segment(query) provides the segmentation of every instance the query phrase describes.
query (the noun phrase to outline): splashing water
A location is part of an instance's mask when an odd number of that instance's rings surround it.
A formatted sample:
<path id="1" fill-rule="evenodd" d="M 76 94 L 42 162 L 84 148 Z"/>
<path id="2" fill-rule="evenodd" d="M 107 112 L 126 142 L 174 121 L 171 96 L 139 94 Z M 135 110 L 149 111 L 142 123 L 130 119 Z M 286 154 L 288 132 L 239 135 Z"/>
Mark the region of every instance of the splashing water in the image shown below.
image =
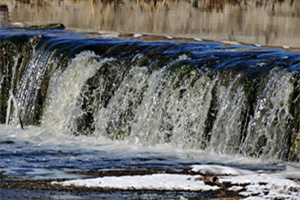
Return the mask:
<path id="1" fill-rule="evenodd" d="M 20 107 L 21 116 L 27 125 L 40 124 L 42 128 L 51 130 L 59 136 L 68 135 L 72 136 L 87 135 L 99 139 L 103 137 L 115 140 L 125 140 L 132 143 L 139 143 L 146 146 L 154 146 L 158 144 L 169 144 L 175 149 L 190 149 L 232 155 L 240 155 L 275 160 L 299 160 L 299 69 L 299 53 L 273 49 L 239 46 L 228 46 L 218 43 L 190 42 L 192 43 L 145 42 L 115 39 L 94 39 L 64 36 L 62 31 L 61 35 L 41 36 L 23 42 L 24 48 L 35 41 L 35 45 L 30 46 L 32 53 L 25 60 L 22 53 L 16 54 L 13 69 L 11 86 L 16 96 L 15 111 Z M 1 106 L 7 112 L 6 123 L 10 115 L 12 98 L 8 98 L 7 105 Z M 4 74 L 1 74 L 3 84 L 7 81 Z M 19 67 L 23 65 L 23 71 L 15 71 Z M 4 66 L 11 66 L 8 62 Z"/>

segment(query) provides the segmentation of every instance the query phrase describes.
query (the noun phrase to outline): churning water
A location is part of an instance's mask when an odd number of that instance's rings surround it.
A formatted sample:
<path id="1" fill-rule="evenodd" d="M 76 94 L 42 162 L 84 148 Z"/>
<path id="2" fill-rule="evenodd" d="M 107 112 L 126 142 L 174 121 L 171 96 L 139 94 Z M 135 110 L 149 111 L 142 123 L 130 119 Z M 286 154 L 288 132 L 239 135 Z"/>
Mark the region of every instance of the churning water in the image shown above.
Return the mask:
<path id="1" fill-rule="evenodd" d="M 73 178 L 66 170 L 118 169 L 184 169 L 195 163 L 216 163 L 255 170 L 283 170 L 289 160 L 294 165 L 300 164 L 300 55 L 298 51 L 241 45 L 230 45 L 222 43 L 178 40 L 158 40 L 147 37 L 139 38 L 130 38 L 106 39 L 97 34 L 85 34 L 62 31 L 25 31 L 15 28 L 7 27 L 0 32 L 0 123 L 1 171 L 10 176 L 18 175 L 20 179 L 38 179 Z M 22 131 L 20 123 L 25 127 Z"/>

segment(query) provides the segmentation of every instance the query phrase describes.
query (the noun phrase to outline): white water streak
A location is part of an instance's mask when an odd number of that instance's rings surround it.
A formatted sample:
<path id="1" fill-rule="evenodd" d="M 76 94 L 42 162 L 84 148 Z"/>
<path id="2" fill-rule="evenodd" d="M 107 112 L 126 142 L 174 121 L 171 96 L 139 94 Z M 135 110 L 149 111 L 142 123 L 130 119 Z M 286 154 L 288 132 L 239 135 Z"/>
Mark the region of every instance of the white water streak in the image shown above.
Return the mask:
<path id="1" fill-rule="evenodd" d="M 115 93 L 110 100 L 106 108 L 102 107 L 98 111 L 95 118 L 96 132 L 101 134 L 105 133 L 107 128 L 111 128 L 113 133 L 113 131 L 119 131 L 124 133 L 122 137 L 130 132 L 131 127 L 128 125 L 132 123 L 131 114 L 132 113 L 136 114 L 136 107 L 140 98 L 142 98 L 144 88 L 146 87 L 148 79 L 147 71 L 147 67 L 133 67 L 128 73 Z M 119 135 L 113 135 L 112 138 L 117 138 Z"/>
<path id="2" fill-rule="evenodd" d="M 81 115 L 83 111 L 76 104 L 80 95 L 82 88 L 87 80 L 94 75 L 97 71 L 107 60 L 98 61 L 95 59 L 96 55 L 92 52 L 83 52 L 75 57 L 65 70 L 61 74 L 59 73 L 55 74 L 58 76 L 52 76 L 51 80 L 49 85 L 48 92 L 51 96 L 49 96 L 48 104 L 46 106 L 43 118 L 43 127 L 51 129 L 55 129 L 55 132 L 63 134 L 68 134 L 71 126 L 75 119 Z"/>
<path id="3" fill-rule="evenodd" d="M 282 150 L 286 150 L 287 146 L 287 134 L 287 123 L 291 116 L 289 111 L 290 109 L 290 95 L 294 88 L 293 84 L 290 82 L 292 75 L 294 74 L 286 71 L 276 72 L 275 73 L 271 71 L 269 80 L 263 92 L 257 101 L 257 104 L 254 115 L 249 123 L 249 126 L 247 132 L 247 136 L 244 143 L 241 147 L 246 155 L 249 152 L 256 152 L 257 154 L 261 154 L 265 157 L 281 158 Z M 257 153 L 255 149 L 257 144 L 260 143 L 261 138 L 259 137 L 263 137 L 266 139 L 266 143 Z"/>
<path id="4" fill-rule="evenodd" d="M 238 88 L 234 87 L 235 84 L 238 83 L 240 76 L 238 76 L 226 87 L 220 85 L 218 88 L 218 98 L 221 102 L 219 103 L 218 110 L 211 134 L 211 136 L 208 148 L 213 151 L 221 153 L 236 153 L 237 148 L 239 147 L 240 141 L 240 135 L 242 130 L 241 123 L 241 118 L 243 106 L 245 106 L 244 102 L 245 98 L 243 88 L 240 84 Z"/>
<path id="5" fill-rule="evenodd" d="M 14 88 L 14 85 L 16 77 L 16 72 L 18 61 L 19 56 L 18 58 L 18 56 L 14 56 L 14 63 L 12 77 L 11 84 L 11 88 Z"/>
<path id="6" fill-rule="evenodd" d="M 19 111 L 19 110 L 18 106 L 17 101 L 14 96 L 13 93 L 14 84 L 16 76 L 16 72 L 18 56 L 14 56 L 14 63 L 11 82 L 11 88 L 13 88 L 9 90 L 9 94 L 10 96 L 7 103 L 8 103 L 7 106 L 6 123 L 6 125 L 8 125 L 10 120 L 15 121 L 13 120 L 18 119 Z M 14 106 L 14 114 L 12 118 L 13 119 L 10 119 L 11 107 L 11 102 L 13 102 Z M 0 82 L 0 89 L 1 91 L 1 86 L 4 80 L 5 76 L 5 74 L 2 78 L 2 80 Z M 8 66 L 6 67 L 9 67 L 9 63 Z"/>
<path id="7" fill-rule="evenodd" d="M 212 90 L 218 78 L 218 74 L 212 80 L 207 77 L 203 71 L 196 72 L 201 74 L 193 86 L 189 86 L 192 79 L 193 78 L 185 80 L 187 83 L 174 90 L 173 84 L 177 79 L 172 81 L 172 77 L 165 68 L 160 69 L 160 70 L 153 72 L 149 79 L 148 87 L 144 95 L 142 103 L 138 107 L 132 125 L 132 131 L 130 139 L 141 142 L 147 145 L 153 145 L 161 143 L 170 143 L 176 147 L 185 148 L 194 148 L 198 149 L 203 136 L 203 130 L 205 126 L 205 122 L 209 109 L 212 96 Z"/>
<path id="8" fill-rule="evenodd" d="M 3 75 L 2 77 L 1 75 L 0 82 L 0 91 L 2 88 L 2 84 L 5 78 L 5 75 Z"/>
<path id="9" fill-rule="evenodd" d="M 115 139 L 126 138 L 131 142 L 141 143 L 150 146 L 167 143 L 172 145 L 176 148 L 189 149 L 202 149 L 219 153 L 229 154 L 244 153 L 247 157 L 254 153 L 261 153 L 267 158 L 280 157 L 286 147 L 287 141 L 285 141 L 286 123 L 290 116 L 289 111 L 289 97 L 294 88 L 290 80 L 293 74 L 289 72 L 275 69 L 270 72 L 266 86 L 257 102 L 254 116 L 249 116 L 249 112 L 243 84 L 240 81 L 241 75 L 237 75 L 227 86 L 223 83 L 219 74 L 209 75 L 203 70 L 191 71 L 189 75 L 182 79 L 170 72 L 169 65 L 148 74 L 146 67 L 132 67 L 126 75 L 109 101 L 106 107 L 93 108 L 95 131 L 96 136 L 108 136 Z M 51 78 L 48 91 L 49 96 L 43 119 L 43 127 L 54 129 L 58 133 L 69 133 L 76 124 L 76 119 L 80 118 L 85 112 L 77 103 L 87 80 L 95 74 L 106 61 L 97 61 L 95 53 L 85 52 L 76 56 L 64 71 L 57 70 Z M 214 121 L 209 133 L 205 132 L 207 127 L 207 121 L 213 105 L 217 115 L 212 117 Z M 267 139 L 266 144 L 263 148 L 256 152 L 258 140 L 263 134 Z M 92 92 L 101 92 L 102 84 Z M 242 117 L 251 120 L 242 122 Z M 194 78 L 198 79 L 191 84 Z M 178 59 L 173 64 L 182 60 Z"/>
<path id="10" fill-rule="evenodd" d="M 13 115 L 14 119 L 20 119 L 18 118 L 19 114 L 19 110 L 17 101 L 13 94 L 12 90 L 9 90 L 10 97 L 9 98 L 7 104 L 8 105 L 7 108 L 6 121 L 6 125 L 8 125 L 10 120 L 11 106 L 11 102 L 13 103 L 14 109 L 14 113 Z M 21 123 L 20 121 L 19 123 Z"/>
<path id="11" fill-rule="evenodd" d="M 52 61 L 51 60 L 56 51 L 51 52 L 47 51 L 37 51 L 32 58 L 27 66 L 19 86 L 17 95 L 18 94 L 17 98 L 18 100 L 19 106 L 22 110 L 21 117 L 25 119 L 29 117 L 26 117 L 31 115 L 35 108 L 35 102 L 38 92 L 39 89 L 43 80 L 43 76 L 45 75 L 46 71 L 51 65 L 54 62 Z"/>
<path id="12" fill-rule="evenodd" d="M 148 139 L 150 145 L 159 141 L 156 141 L 161 139 L 157 136 L 155 141 L 155 135 L 147 133 L 148 132 L 146 131 L 151 132 L 155 131 L 158 126 L 156 123 L 158 122 L 160 118 L 160 114 L 159 113 L 155 113 L 153 106 L 157 106 L 156 105 L 159 99 L 156 96 L 158 91 L 152 89 L 158 87 L 158 85 L 162 85 L 161 80 L 164 75 L 163 70 L 164 72 L 165 68 L 160 69 L 160 70 L 153 72 L 149 78 L 147 91 L 145 91 L 142 103 L 138 106 L 132 126 L 132 132 L 131 137 L 135 138 L 134 139 L 134 140 L 141 139 Z"/>

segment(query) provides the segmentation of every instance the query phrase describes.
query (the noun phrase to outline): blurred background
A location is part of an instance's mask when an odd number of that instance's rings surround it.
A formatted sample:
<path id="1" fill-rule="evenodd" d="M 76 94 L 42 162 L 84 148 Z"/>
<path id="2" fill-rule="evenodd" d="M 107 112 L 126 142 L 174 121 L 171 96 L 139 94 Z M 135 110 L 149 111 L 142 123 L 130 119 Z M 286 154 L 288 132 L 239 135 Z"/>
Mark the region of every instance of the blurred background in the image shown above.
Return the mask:
<path id="1" fill-rule="evenodd" d="M 23 24 L 63 23 L 69 29 L 76 29 L 80 31 L 113 31 L 131 33 L 142 33 L 175 36 L 176 37 L 189 37 L 203 39 L 229 41 L 235 41 L 253 44 L 276 46 L 281 46 L 300 47 L 300 1 L 288 0 L 0 0 L 0 24 L 7 24 L 19 22 Z"/>

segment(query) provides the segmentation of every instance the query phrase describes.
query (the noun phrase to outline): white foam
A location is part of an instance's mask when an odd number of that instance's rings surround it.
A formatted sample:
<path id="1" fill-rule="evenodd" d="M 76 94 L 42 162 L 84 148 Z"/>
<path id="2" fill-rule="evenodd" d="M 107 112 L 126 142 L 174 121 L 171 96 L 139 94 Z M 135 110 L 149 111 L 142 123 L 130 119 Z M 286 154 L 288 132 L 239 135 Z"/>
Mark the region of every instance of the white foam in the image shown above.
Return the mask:
<path id="1" fill-rule="evenodd" d="M 243 170 L 235 168 L 223 166 L 217 165 L 193 165 L 192 167 L 192 171 L 194 172 L 198 172 L 203 174 L 207 174 L 224 175 L 239 175 L 250 174 L 254 174 L 254 172 L 247 170 Z"/>
<path id="2" fill-rule="evenodd" d="M 131 138 L 123 140 L 112 140 L 106 137 L 98 135 L 98 137 L 81 135 L 76 137 L 70 134 L 59 134 L 55 131 L 51 129 L 45 129 L 44 127 L 30 126 L 25 126 L 23 131 L 19 126 L 15 126 L 0 124 L 0 136 L 3 141 L 4 139 L 11 140 L 24 140 L 40 146 L 45 145 L 45 147 L 52 146 L 70 148 L 107 151 L 124 152 L 145 152 L 160 153 L 164 156 L 172 156 L 191 162 L 191 160 L 196 160 L 200 163 L 216 163 L 224 165 L 232 164 L 239 165 L 253 165 L 257 164 L 260 165 L 265 163 L 263 160 L 239 156 L 238 155 L 234 156 L 199 150 L 191 150 L 176 148 L 171 144 L 158 144 L 151 146 L 144 145 L 138 141 L 136 142 Z M 300 168 L 300 163 L 291 163 L 296 167 Z M 287 175 L 293 173 L 290 169 L 285 172 Z M 202 170 L 204 170 L 204 165 L 202 165 Z M 298 169 L 295 167 L 294 171 Z"/>

